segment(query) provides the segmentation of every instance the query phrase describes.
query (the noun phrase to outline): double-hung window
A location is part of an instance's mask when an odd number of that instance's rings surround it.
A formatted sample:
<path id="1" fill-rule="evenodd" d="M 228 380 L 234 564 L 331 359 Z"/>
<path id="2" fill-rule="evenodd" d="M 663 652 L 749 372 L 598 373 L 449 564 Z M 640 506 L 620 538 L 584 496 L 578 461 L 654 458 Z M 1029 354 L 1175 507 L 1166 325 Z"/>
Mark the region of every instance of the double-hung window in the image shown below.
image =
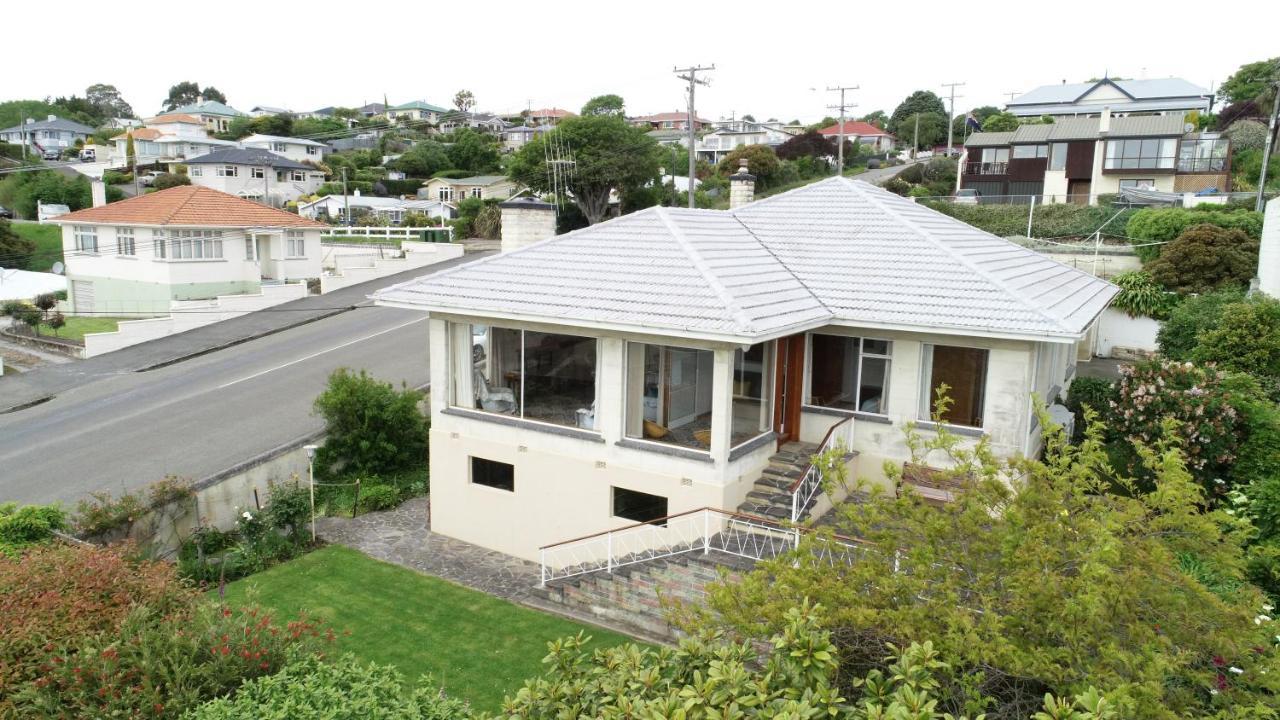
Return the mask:
<path id="1" fill-rule="evenodd" d="M 286 230 L 287 256 L 295 258 L 305 257 L 305 237 L 303 231 Z"/>
<path id="2" fill-rule="evenodd" d="M 175 259 L 223 259 L 223 246 L 221 231 L 211 230 L 176 230 L 170 237 L 170 258 Z"/>
<path id="3" fill-rule="evenodd" d="M 190 165 L 188 171 L 189 177 L 201 177 L 203 173 L 202 172 L 202 167 L 199 165 Z"/>
<path id="4" fill-rule="evenodd" d="M 988 349 L 924 344 L 922 350 L 921 417 L 931 419 L 936 416 L 944 423 L 975 428 L 983 428 L 989 356 Z M 946 402 L 939 402 L 945 396 Z"/>
<path id="5" fill-rule="evenodd" d="M 295 182 L 306 182 L 306 175 L 305 171 L 300 170 L 296 170 L 291 172 L 291 180 Z"/>
<path id="6" fill-rule="evenodd" d="M 286 152 L 287 148 L 286 143 L 280 142 L 272 142 L 271 147 L 272 151 L 278 153 L 282 153 Z"/>
<path id="7" fill-rule="evenodd" d="M 306 146 L 306 153 L 309 155 L 319 155 L 319 148 L 315 146 Z"/>
<path id="8" fill-rule="evenodd" d="M 806 404 L 813 406 L 886 415 L 893 342 L 887 340 L 815 333 L 810 336 L 809 354 L 809 380 Z"/>
<path id="9" fill-rule="evenodd" d="M 98 253 L 97 230 L 95 226 L 80 226 L 74 226 L 74 237 L 75 247 L 76 251 Z"/>
<path id="10" fill-rule="evenodd" d="M 118 255 L 125 256 L 132 256 L 136 255 L 136 248 L 134 230 L 132 227 L 116 227 L 116 242 Z"/>
<path id="11" fill-rule="evenodd" d="M 266 171 L 264 167 L 252 167 L 251 170 L 251 177 L 254 179 L 264 179 L 265 177 Z"/>
<path id="12" fill-rule="evenodd" d="M 233 178 L 238 176 L 238 167 L 234 165 L 223 165 L 218 167 L 217 171 L 217 175 L 221 177 L 229 177 Z"/>

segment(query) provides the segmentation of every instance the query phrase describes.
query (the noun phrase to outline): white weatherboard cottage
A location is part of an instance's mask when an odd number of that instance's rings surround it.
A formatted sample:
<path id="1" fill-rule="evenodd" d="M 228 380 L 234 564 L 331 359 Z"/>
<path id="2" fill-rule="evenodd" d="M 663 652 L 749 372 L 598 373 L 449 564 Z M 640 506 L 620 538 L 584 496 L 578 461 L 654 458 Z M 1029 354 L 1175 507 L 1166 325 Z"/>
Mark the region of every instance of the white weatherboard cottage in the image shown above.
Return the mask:
<path id="1" fill-rule="evenodd" d="M 1031 395 L 1053 400 L 1074 374 L 1075 346 L 1118 290 L 1108 283 L 865 183 L 837 177 L 750 204 L 752 177 L 742 172 L 733 178 L 736 207 L 728 211 L 651 208 L 548 240 L 555 219 L 551 206 L 527 200 L 504 202 L 504 253 L 379 291 L 374 298 L 382 305 L 423 310 L 430 313 L 432 530 L 533 561 L 543 545 L 703 507 L 738 508 L 780 445 L 798 440 L 817 443 L 834 427 L 858 451 L 851 473 L 883 483 L 883 463 L 909 460 L 902 426 L 914 420 L 928 433 L 934 390 L 945 382 L 954 402 L 944 420 L 969 439 L 985 435 L 1000 456 L 1034 453 L 1041 446 Z"/>

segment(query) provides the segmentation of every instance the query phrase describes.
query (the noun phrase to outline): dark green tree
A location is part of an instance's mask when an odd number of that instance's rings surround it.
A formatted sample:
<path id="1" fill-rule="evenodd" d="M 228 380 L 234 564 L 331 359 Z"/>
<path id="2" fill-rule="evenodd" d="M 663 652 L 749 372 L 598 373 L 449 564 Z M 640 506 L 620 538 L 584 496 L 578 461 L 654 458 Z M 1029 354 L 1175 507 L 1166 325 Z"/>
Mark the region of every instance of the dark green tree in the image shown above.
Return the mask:
<path id="1" fill-rule="evenodd" d="M 982 130 L 985 132 L 1007 132 L 1016 130 L 1020 124 L 1017 116 L 1006 112 L 999 112 L 986 117 L 982 122 Z"/>
<path id="2" fill-rule="evenodd" d="M 326 421 L 326 441 L 317 452 L 316 468 L 324 477 L 340 473 L 361 476 L 376 476 L 424 466 L 427 461 L 427 423 L 417 406 L 422 394 L 410 389 L 396 390 L 391 384 L 377 380 L 362 370 L 357 374 L 341 367 L 331 375 L 326 390 L 317 397 L 314 404 L 315 411 Z"/>
<path id="3" fill-rule="evenodd" d="M 741 161 L 745 159 L 748 164 L 748 172 L 756 178 L 757 188 L 766 188 L 771 186 L 775 180 L 780 168 L 778 157 L 772 149 L 766 145 L 744 145 L 736 148 L 725 156 L 718 165 L 718 172 L 723 176 L 729 176 L 739 171 Z"/>
<path id="4" fill-rule="evenodd" d="M 1187 229 L 1161 251 L 1160 256 L 1148 264 L 1146 268 L 1152 279 L 1170 289 L 1182 293 L 1202 293 L 1224 288 L 1245 286 L 1256 273 L 1258 259 L 1259 241 L 1250 237 L 1242 230 L 1224 228 L 1208 224 L 1199 224 Z"/>
<path id="5" fill-rule="evenodd" d="M 86 99 L 98 112 L 103 118 L 131 118 L 135 117 L 133 109 L 123 98 L 120 92 L 114 85 L 98 83 L 90 86 L 86 89 Z"/>
<path id="6" fill-rule="evenodd" d="M 452 167 L 450 158 L 443 145 L 434 141 L 424 140 L 416 143 L 398 158 L 393 161 L 393 168 L 405 173 L 408 177 L 421 178 L 428 178 L 440 171 Z"/>
<path id="7" fill-rule="evenodd" d="M 1218 96 L 1228 103 L 1241 103 L 1251 101 L 1258 103 L 1262 107 L 1269 107 L 1274 91 L 1274 83 L 1280 82 L 1280 56 L 1270 59 L 1244 64 L 1234 73 L 1226 79 L 1218 89 Z"/>
<path id="8" fill-rule="evenodd" d="M 869 123 L 883 129 L 887 125 L 889 118 L 886 112 L 882 110 L 875 110 L 859 118 L 860 121 Z"/>
<path id="9" fill-rule="evenodd" d="M 219 102 L 226 103 L 225 95 L 212 86 L 201 88 L 198 83 L 190 81 L 184 81 L 171 86 L 164 104 L 165 110 L 172 110 L 181 106 L 195 103 L 201 96 L 206 100 L 213 100 Z"/>
<path id="10" fill-rule="evenodd" d="M 582 116 L 605 115 L 625 116 L 625 103 L 623 98 L 616 94 L 607 94 L 594 97 L 587 101 L 583 106 L 580 113 Z"/>
<path id="11" fill-rule="evenodd" d="M 888 122 L 887 130 L 900 138 L 906 137 L 904 131 L 908 135 L 912 132 L 913 128 L 905 126 L 903 122 L 917 114 L 936 114 L 942 116 L 945 122 L 947 111 L 943 102 L 935 93 L 925 90 L 917 90 L 896 107 Z"/>
<path id="12" fill-rule="evenodd" d="M 508 173 L 514 180 L 540 192 L 550 192 L 558 189 L 572 192 L 574 201 L 591 224 L 601 221 L 607 212 L 610 194 L 641 186 L 656 179 L 658 168 L 663 162 L 664 153 L 644 129 L 632 127 L 625 119 L 615 116 L 580 116 L 566 119 L 552 132 L 543 134 L 524 146 L 512 158 Z M 575 161 L 573 172 L 556 187 L 545 163 L 553 147 L 570 151 Z"/>
<path id="13" fill-rule="evenodd" d="M 909 146 L 914 145 L 920 149 L 928 149 L 938 144 L 945 143 L 947 127 L 945 115 L 931 112 L 919 113 L 918 138 L 917 134 L 916 115 L 911 115 L 903 118 L 897 135 L 899 142 Z"/>
<path id="14" fill-rule="evenodd" d="M 452 168 L 479 174 L 494 172 L 498 169 L 500 153 L 494 137 L 466 128 L 461 128 L 450 135 L 446 151 Z"/>

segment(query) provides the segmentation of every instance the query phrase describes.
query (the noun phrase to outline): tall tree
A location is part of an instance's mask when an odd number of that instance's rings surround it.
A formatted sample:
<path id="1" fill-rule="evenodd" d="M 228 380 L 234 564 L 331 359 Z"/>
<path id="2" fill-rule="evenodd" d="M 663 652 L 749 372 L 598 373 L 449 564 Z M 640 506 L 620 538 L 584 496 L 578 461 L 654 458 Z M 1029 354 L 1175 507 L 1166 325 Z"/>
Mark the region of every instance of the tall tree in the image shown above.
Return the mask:
<path id="1" fill-rule="evenodd" d="M 477 173 L 494 172 L 498 167 L 500 154 L 497 145 L 492 136 L 483 134 L 469 128 L 462 128 L 449 135 L 449 144 L 446 151 L 452 168 Z"/>
<path id="2" fill-rule="evenodd" d="M 888 115 L 882 110 L 876 110 L 859 118 L 861 121 L 869 123 L 879 128 L 884 129 L 888 120 Z"/>
<path id="3" fill-rule="evenodd" d="M 476 102 L 474 95 L 471 91 L 465 89 L 457 91 L 453 99 L 453 103 L 458 110 L 465 113 L 468 112 L 475 106 Z"/>
<path id="4" fill-rule="evenodd" d="M 925 90 L 917 90 L 896 107 L 887 124 L 887 130 L 897 136 L 902 137 L 903 128 L 901 124 L 903 120 L 917 114 L 934 113 L 946 117 L 948 113 L 943 102 L 935 93 Z M 909 133 L 911 129 L 904 130 Z"/>
<path id="5" fill-rule="evenodd" d="M 1269 108 L 1276 81 L 1280 83 L 1280 56 L 1270 59 L 1244 64 L 1223 82 L 1218 91 L 1218 96 L 1228 103 L 1240 103 L 1254 100 L 1262 107 Z"/>
<path id="6" fill-rule="evenodd" d="M 816 130 L 809 130 L 799 135 L 793 136 L 779 146 L 776 151 L 778 157 L 787 160 L 795 160 L 801 157 L 826 158 L 834 156 L 836 151 L 835 143 Z"/>
<path id="7" fill-rule="evenodd" d="M 90 86 L 86 89 L 86 99 L 104 118 L 131 118 L 135 117 L 133 109 L 123 98 L 120 92 L 114 85 L 98 83 Z"/>
<path id="8" fill-rule="evenodd" d="M 584 116 L 601 115 L 625 116 L 625 104 L 623 98 L 616 94 L 607 94 L 594 97 L 587 101 L 583 106 L 580 114 Z"/>
<path id="9" fill-rule="evenodd" d="M 635 188 L 656 179 L 663 155 L 657 144 L 643 129 L 633 127 L 623 118 L 615 116 L 578 116 L 561 121 L 553 132 L 542 134 L 520 149 L 513 158 L 509 170 L 511 178 L 539 192 L 568 191 L 591 225 L 605 219 L 611 192 Z M 545 160 L 553 151 L 560 152 L 566 149 L 572 153 L 575 163 L 573 169 L 555 185 Z"/>
<path id="10" fill-rule="evenodd" d="M 914 143 L 919 149 L 927 149 L 946 141 L 947 120 L 944 114 L 929 112 L 924 112 L 917 115 L 913 114 L 902 118 L 897 134 L 898 140 L 910 146 Z M 919 116 L 918 137 L 916 120 Z"/>
<path id="11" fill-rule="evenodd" d="M 1007 132 L 1016 130 L 1020 123 L 1016 115 L 1005 112 L 1000 112 L 990 115 L 982 120 L 982 130 L 985 132 Z"/>
<path id="12" fill-rule="evenodd" d="M 171 86 L 164 105 L 165 110 L 172 110 L 178 107 L 194 103 L 202 96 L 204 99 L 227 103 L 225 95 L 212 86 L 201 88 L 198 83 L 190 81 L 184 81 Z"/>

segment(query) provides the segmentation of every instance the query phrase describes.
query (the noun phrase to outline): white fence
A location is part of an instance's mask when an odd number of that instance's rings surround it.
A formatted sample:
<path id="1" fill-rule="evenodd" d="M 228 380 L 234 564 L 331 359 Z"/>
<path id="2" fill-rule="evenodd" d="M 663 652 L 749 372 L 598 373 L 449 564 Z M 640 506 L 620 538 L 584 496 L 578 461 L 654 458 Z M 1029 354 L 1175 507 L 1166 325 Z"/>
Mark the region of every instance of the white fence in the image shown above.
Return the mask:
<path id="1" fill-rule="evenodd" d="M 261 293 L 221 296 L 209 301 L 172 301 L 170 316 L 119 322 L 117 332 L 89 333 L 84 336 L 84 357 L 87 358 L 239 316 L 276 305 L 305 297 L 308 293 L 305 282 L 262 286 Z"/>
<path id="2" fill-rule="evenodd" d="M 325 268 L 325 273 L 321 278 L 321 294 L 344 287 L 385 277 L 406 271 L 422 268 L 463 256 L 464 247 L 460 244 L 427 242 L 404 240 L 399 250 L 378 245 L 324 244 L 322 264 Z"/>
<path id="3" fill-rule="evenodd" d="M 354 227 L 344 226 L 335 226 L 323 232 L 322 235 L 338 238 L 344 237 L 377 238 L 384 238 L 390 240 L 423 240 L 439 242 L 453 242 L 453 227 L 411 227 L 365 226 Z"/>

